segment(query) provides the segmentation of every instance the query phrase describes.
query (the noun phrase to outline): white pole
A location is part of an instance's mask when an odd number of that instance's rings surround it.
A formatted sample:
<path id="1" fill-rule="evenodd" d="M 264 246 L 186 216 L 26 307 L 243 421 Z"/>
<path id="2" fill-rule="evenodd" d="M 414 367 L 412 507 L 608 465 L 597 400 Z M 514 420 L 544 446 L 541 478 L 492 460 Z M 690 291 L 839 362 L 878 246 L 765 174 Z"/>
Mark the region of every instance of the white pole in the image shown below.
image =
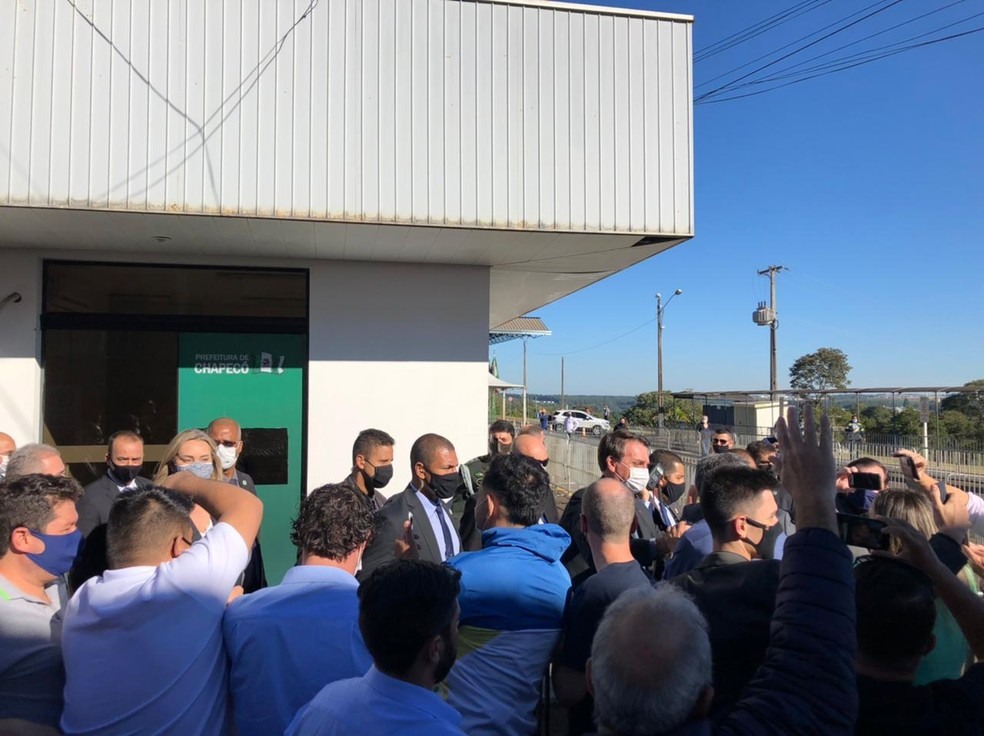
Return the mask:
<path id="1" fill-rule="evenodd" d="M 523 425 L 526 425 L 527 421 L 527 346 L 528 338 L 524 336 L 523 341 Z"/>
<path id="2" fill-rule="evenodd" d="M 928 435 L 928 422 L 923 422 L 922 427 L 922 453 L 923 457 L 927 459 L 927 463 L 929 460 Z"/>

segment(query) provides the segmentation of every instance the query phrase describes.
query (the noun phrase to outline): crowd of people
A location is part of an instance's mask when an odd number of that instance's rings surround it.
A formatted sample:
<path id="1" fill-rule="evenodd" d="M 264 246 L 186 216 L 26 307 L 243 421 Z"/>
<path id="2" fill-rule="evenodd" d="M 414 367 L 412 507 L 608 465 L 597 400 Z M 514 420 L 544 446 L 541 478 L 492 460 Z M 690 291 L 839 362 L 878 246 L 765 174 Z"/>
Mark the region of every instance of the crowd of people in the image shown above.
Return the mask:
<path id="1" fill-rule="evenodd" d="M 968 531 L 984 525 L 984 500 L 940 481 L 916 452 L 899 453 L 909 469 L 905 487 L 890 488 L 887 468 L 875 458 L 859 458 L 836 469 L 831 425 L 807 406 L 778 421 L 774 436 L 739 449 L 727 428 L 701 427 L 707 449 L 688 483 L 685 459 L 624 428 L 608 433 L 598 443 L 599 478 L 557 509 L 543 427 L 494 422 L 486 454 L 461 463 L 451 440 L 426 433 L 409 447 L 410 483 L 384 499 L 399 452 L 393 437 L 380 429 L 364 429 L 353 442 L 351 475 L 304 496 L 290 530 L 298 561 L 277 585 L 266 584 L 259 541 L 263 510 L 251 478 L 236 466 L 243 448 L 241 427 L 229 417 L 176 435 L 151 478 L 140 477 L 144 456 L 141 435 L 124 430 L 109 438 L 104 476 L 84 488 L 68 476 L 58 449 L 39 443 L 22 447 L 0 432 L 0 734 L 274 734 L 527 735 L 539 733 L 551 703 L 566 710 L 567 733 L 617 736 L 716 734 L 984 734 L 984 601 L 977 594 L 978 575 L 984 574 L 984 548 L 968 542 Z"/>

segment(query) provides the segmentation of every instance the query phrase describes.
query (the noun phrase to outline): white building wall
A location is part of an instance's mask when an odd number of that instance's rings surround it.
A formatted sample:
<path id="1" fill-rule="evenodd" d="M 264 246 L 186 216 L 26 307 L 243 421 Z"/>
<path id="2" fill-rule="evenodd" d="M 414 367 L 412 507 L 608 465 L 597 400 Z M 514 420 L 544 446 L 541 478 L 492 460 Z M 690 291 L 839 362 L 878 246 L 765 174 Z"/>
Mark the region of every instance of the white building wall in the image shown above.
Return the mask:
<path id="1" fill-rule="evenodd" d="M 493 0 L 241 0 L 134 0 L 127 2 L 7 0 L 0 4 L 0 151 L 0 204 L 253 215 L 358 221 L 689 235 L 693 234 L 691 19 L 644 12 Z"/>
<path id="2" fill-rule="evenodd" d="M 372 426 L 389 432 L 396 439 L 394 478 L 386 489 L 386 495 L 403 490 L 410 479 L 409 452 L 412 442 L 427 431 L 444 435 L 455 444 L 461 463 L 483 452 L 487 430 L 488 364 L 487 332 L 489 273 L 486 268 L 340 262 L 319 262 L 311 265 L 308 443 L 308 488 L 343 478 L 351 465 L 351 446 L 358 432 Z"/>
<path id="3" fill-rule="evenodd" d="M 20 303 L 8 302 L 0 311 L 0 430 L 12 436 L 18 445 L 41 440 L 41 372 L 39 364 L 40 346 L 39 316 L 41 305 L 41 259 L 37 253 L 4 251 L 0 263 L 0 301 L 15 291 L 22 295 Z"/>

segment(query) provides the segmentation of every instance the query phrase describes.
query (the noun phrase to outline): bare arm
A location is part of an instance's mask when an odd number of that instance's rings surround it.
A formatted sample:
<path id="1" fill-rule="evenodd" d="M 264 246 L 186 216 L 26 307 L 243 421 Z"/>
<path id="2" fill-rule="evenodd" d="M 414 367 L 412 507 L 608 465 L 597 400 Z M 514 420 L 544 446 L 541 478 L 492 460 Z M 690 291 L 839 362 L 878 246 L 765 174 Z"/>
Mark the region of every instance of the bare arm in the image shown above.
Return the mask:
<path id="1" fill-rule="evenodd" d="M 255 496 L 246 490 L 221 481 L 205 480 L 196 477 L 188 472 L 180 472 L 169 476 L 160 484 L 164 487 L 191 497 L 213 517 L 233 527 L 243 539 L 248 549 L 252 548 L 262 520 L 263 508 L 262 502 Z"/>

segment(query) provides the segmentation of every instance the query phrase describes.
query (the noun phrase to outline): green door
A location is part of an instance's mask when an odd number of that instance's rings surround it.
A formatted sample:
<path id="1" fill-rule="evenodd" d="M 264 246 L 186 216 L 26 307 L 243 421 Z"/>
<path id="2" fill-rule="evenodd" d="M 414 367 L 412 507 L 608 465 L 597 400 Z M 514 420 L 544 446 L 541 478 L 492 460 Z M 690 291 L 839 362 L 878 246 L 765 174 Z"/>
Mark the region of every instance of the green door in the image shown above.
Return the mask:
<path id="1" fill-rule="evenodd" d="M 183 333 L 179 336 L 178 399 L 178 429 L 203 428 L 215 417 L 226 416 L 235 419 L 243 429 L 244 448 L 238 467 L 253 476 L 259 496 L 264 504 L 264 517 L 260 536 L 266 573 L 270 584 L 280 583 L 284 573 L 295 563 L 296 551 L 290 540 L 290 523 L 296 514 L 302 487 L 304 369 L 307 362 L 307 339 L 305 335 Z"/>

